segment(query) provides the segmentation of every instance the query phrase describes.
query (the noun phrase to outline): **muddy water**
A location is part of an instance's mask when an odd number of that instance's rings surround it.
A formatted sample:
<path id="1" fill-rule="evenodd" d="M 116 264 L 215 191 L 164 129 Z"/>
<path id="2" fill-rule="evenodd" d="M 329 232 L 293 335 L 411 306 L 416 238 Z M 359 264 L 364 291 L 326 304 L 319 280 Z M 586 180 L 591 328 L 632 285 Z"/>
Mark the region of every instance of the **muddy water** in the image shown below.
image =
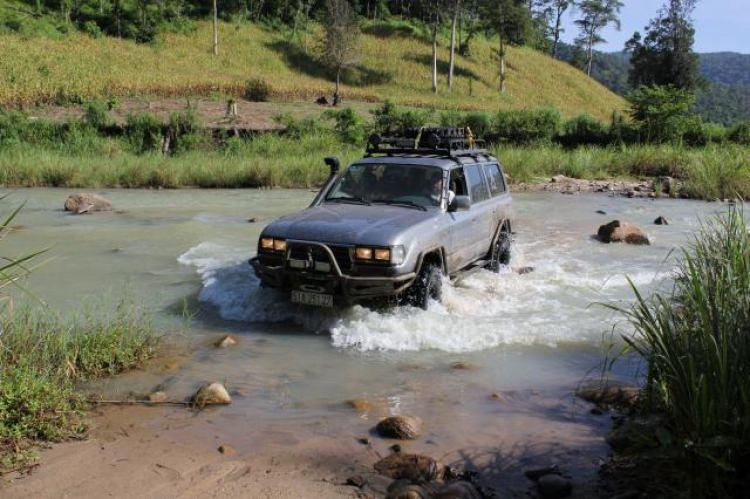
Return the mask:
<path id="1" fill-rule="evenodd" d="M 10 256 L 49 246 L 50 262 L 38 269 L 27 283 L 36 296 L 58 309 L 113 303 L 125 293 L 152 306 L 161 321 L 178 322 L 185 306 L 194 313 L 183 337 L 196 351 L 186 360 L 119 378 L 101 387 L 111 396 L 148 392 L 158 387 L 178 398 L 190 395 L 203 381 L 222 380 L 235 395 L 235 404 L 209 414 L 221 439 L 254 446 L 266 442 L 294 446 L 305 445 L 305 435 L 324 436 L 351 445 L 355 437 L 366 435 L 380 416 L 400 413 L 420 415 L 426 422 L 426 436 L 411 446 L 460 464 L 504 470 L 554 460 L 583 475 L 595 473 L 591 458 L 607 453 L 600 438 L 610 424 L 609 418 L 594 415 L 571 395 L 577 383 L 596 370 L 600 359 L 599 344 L 617 319 L 611 311 L 594 303 L 615 302 L 630 298 L 626 275 L 645 290 L 667 285 L 674 249 L 695 231 L 699 218 L 727 209 L 719 204 L 668 200 L 632 200 L 599 195 L 519 194 L 514 197 L 517 216 L 512 268 L 531 266 L 535 271 L 521 276 L 510 268 L 498 275 L 482 272 L 446 286 L 444 302 L 424 311 L 408 308 L 378 312 L 359 307 L 324 312 L 292 306 L 278 293 L 261 289 L 246 262 L 252 255 L 263 223 L 247 223 L 250 217 L 266 221 L 306 206 L 315 195 L 307 191 L 275 190 L 105 191 L 119 212 L 73 217 L 59 210 L 67 192 L 53 189 L 18 190 L 9 201 L 29 200 L 17 222 L 23 228 L 2 243 L 2 253 Z M 616 218 L 644 226 L 652 238 L 653 246 L 604 245 L 590 238 L 598 226 Z M 225 332 L 238 335 L 242 342 L 235 348 L 217 351 L 209 343 Z M 367 399 L 372 406 L 358 411 L 346 406 L 347 399 Z M 638 370 L 637 363 L 620 365 L 617 373 L 628 377 Z M 659 214 L 670 219 L 669 227 L 651 224 Z M 461 361 L 467 369 L 453 369 L 449 364 Z"/>

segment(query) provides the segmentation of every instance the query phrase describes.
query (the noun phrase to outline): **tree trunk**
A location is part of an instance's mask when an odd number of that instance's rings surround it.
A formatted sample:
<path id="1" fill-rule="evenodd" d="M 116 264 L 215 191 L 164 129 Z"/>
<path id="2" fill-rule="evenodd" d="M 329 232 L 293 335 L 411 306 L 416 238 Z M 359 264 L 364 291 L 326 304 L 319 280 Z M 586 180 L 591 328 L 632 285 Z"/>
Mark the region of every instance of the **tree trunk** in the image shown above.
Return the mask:
<path id="1" fill-rule="evenodd" d="M 558 60 L 559 56 L 559 43 L 561 27 L 561 21 L 563 12 L 558 9 L 556 17 L 556 22 L 555 27 L 553 31 L 553 40 L 552 57 Z"/>
<path id="2" fill-rule="evenodd" d="M 336 81 L 335 90 L 335 94 L 339 94 L 340 78 L 342 69 L 341 66 L 338 66 L 337 70 Z"/>
<path id="3" fill-rule="evenodd" d="M 505 48 L 504 41 L 502 36 L 500 36 L 499 49 L 499 65 L 500 87 L 500 93 L 503 94 L 505 93 L 505 82 L 506 78 L 505 69 Z"/>
<path id="4" fill-rule="evenodd" d="M 218 57 L 218 19 L 217 0 L 213 0 L 213 55 Z"/>
<path id="5" fill-rule="evenodd" d="M 589 39 L 588 43 L 587 58 L 587 74 L 590 78 L 591 74 L 592 67 L 593 51 L 593 34 Z"/>
<path id="6" fill-rule="evenodd" d="M 436 10 L 435 17 L 433 26 L 432 39 L 432 80 L 433 92 L 437 95 L 438 91 L 437 72 L 437 38 L 438 18 L 438 14 Z"/>
<path id="7" fill-rule="evenodd" d="M 448 78 L 449 94 L 452 90 L 453 85 L 454 69 L 455 50 L 456 34 L 456 27 L 459 9 L 460 9 L 460 0 L 455 0 L 451 31 L 450 53 L 449 64 L 449 76 Z"/>

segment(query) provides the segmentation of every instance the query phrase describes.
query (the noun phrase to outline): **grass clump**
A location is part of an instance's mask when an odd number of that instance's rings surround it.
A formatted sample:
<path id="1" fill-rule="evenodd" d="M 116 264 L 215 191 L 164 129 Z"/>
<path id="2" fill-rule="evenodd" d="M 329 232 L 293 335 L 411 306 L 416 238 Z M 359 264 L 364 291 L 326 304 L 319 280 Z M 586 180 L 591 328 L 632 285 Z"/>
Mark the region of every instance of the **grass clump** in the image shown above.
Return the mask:
<path id="1" fill-rule="evenodd" d="M 734 209 L 728 215 L 716 218 L 703 225 L 694 239 L 683 251 L 671 292 L 645 297 L 633 285 L 636 301 L 632 308 L 619 309 L 633 328 L 633 332 L 623 336 L 628 348 L 643 357 L 648 367 L 646 382 L 646 410 L 664 412 L 678 451 L 689 463 L 688 497 L 741 497 L 741 484 L 750 471 L 750 350 L 750 236 L 742 208 Z"/>

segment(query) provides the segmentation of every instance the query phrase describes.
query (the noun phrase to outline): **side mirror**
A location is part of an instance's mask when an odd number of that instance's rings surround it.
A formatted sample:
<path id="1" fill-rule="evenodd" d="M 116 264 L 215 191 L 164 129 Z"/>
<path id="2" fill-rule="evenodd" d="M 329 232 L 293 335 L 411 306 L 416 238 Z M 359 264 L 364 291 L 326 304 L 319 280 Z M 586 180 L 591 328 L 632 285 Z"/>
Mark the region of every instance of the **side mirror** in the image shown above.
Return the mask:
<path id="1" fill-rule="evenodd" d="M 461 211 L 465 211 L 470 209 L 471 203 L 469 196 L 460 195 L 456 195 L 453 200 L 453 201 L 448 207 L 448 211 L 451 212 Z"/>

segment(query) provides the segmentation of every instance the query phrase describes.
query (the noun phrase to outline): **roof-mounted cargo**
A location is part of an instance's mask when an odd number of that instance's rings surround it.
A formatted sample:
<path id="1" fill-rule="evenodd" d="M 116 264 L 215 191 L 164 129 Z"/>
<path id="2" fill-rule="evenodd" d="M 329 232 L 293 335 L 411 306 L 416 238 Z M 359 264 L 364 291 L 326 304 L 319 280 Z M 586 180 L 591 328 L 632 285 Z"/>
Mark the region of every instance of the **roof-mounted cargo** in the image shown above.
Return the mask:
<path id="1" fill-rule="evenodd" d="M 475 138 L 468 127 L 466 128 L 417 128 L 407 129 L 395 136 L 383 136 L 378 134 L 370 135 L 366 150 L 366 158 L 375 155 L 387 155 L 402 154 L 451 157 L 472 156 L 487 154 L 485 140 Z"/>

